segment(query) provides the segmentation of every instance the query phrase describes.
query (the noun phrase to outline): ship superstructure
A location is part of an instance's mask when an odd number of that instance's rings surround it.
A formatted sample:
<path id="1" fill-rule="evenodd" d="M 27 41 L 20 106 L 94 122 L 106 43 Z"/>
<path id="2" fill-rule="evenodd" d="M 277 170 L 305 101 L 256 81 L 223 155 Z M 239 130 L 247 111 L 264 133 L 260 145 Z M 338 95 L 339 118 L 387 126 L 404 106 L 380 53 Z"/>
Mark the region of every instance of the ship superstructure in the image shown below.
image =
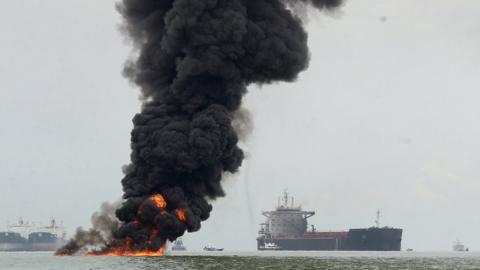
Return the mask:
<path id="1" fill-rule="evenodd" d="M 384 227 L 380 228 L 380 214 L 378 210 L 377 214 L 377 219 L 375 227 L 364 229 L 351 229 L 348 231 L 336 231 L 322 232 L 318 231 L 312 224 L 309 231 L 307 219 L 316 214 L 314 211 L 303 211 L 300 206 L 295 206 L 293 198 L 285 191 L 275 210 L 261 212 L 266 218 L 265 222 L 261 223 L 261 227 L 257 239 L 257 246 L 258 250 L 272 250 L 272 245 L 277 250 L 367 250 L 390 251 L 401 250 L 402 229 Z"/>
<path id="2" fill-rule="evenodd" d="M 27 238 L 32 229 L 33 229 L 34 225 L 27 221 L 27 222 L 23 220 L 24 219 L 20 217 L 17 223 L 7 225 L 7 227 L 8 231 L 17 233 L 21 235 L 22 237 Z"/>

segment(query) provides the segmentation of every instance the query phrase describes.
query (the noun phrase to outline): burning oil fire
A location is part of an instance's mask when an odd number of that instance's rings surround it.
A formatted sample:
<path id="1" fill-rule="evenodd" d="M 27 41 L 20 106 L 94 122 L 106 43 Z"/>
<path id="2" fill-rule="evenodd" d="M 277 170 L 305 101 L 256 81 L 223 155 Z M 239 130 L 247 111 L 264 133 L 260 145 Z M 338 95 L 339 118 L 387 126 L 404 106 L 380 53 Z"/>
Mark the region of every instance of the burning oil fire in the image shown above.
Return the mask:
<path id="1" fill-rule="evenodd" d="M 106 252 L 89 252 L 84 255 L 87 256 L 108 256 L 112 257 L 121 256 L 137 257 L 156 256 L 163 256 L 164 254 L 164 246 L 160 247 L 160 249 L 156 251 L 146 250 L 136 250 L 134 251 L 130 250 L 129 251 L 130 247 L 127 243 L 126 247 L 122 248 L 115 248 Z"/>
<path id="2" fill-rule="evenodd" d="M 132 226 L 142 226 L 149 231 L 148 236 L 148 240 L 141 246 L 135 245 L 133 240 L 127 237 L 123 242 L 113 242 L 112 246 L 96 251 L 91 251 L 84 254 L 86 256 L 130 256 L 134 257 L 147 256 L 163 256 L 165 249 L 165 244 L 158 245 L 157 243 L 162 243 L 158 238 L 159 233 L 158 229 L 153 226 L 146 225 L 137 219 L 129 223 Z M 155 194 L 147 198 L 148 200 L 156 209 L 160 215 L 165 215 L 168 213 L 167 204 L 163 196 L 159 194 Z M 171 213 L 178 218 L 181 222 L 186 223 L 187 219 L 186 214 L 184 209 L 174 209 Z M 55 254 L 55 256 L 66 256 L 71 254 L 59 250 Z M 142 215 L 145 209 L 142 206 L 138 211 L 138 216 Z"/>

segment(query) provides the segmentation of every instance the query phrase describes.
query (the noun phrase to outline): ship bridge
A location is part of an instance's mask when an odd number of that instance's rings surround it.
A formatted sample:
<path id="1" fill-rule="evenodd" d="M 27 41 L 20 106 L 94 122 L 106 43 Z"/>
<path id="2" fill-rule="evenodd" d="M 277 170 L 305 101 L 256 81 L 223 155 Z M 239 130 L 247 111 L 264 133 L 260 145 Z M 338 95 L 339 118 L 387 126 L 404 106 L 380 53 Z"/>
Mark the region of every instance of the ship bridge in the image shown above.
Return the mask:
<path id="1" fill-rule="evenodd" d="M 304 234 L 307 230 L 307 219 L 316 213 L 313 211 L 302 211 L 301 206 L 294 206 L 294 197 L 290 197 L 285 189 L 283 196 L 278 200 L 278 204 L 275 211 L 263 211 L 262 214 L 267 218 L 265 222 L 261 224 L 262 226 L 260 233 L 271 237 L 275 237 L 296 234 Z"/>

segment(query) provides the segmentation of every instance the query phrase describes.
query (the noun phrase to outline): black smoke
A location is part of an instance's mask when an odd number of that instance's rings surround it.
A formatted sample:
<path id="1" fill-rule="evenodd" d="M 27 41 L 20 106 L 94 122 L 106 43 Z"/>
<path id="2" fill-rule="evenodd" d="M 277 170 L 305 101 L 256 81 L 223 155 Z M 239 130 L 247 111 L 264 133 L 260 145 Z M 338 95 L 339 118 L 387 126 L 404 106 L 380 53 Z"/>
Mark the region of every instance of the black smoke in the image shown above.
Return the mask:
<path id="1" fill-rule="evenodd" d="M 56 255 L 68 255 L 80 252 L 84 252 L 88 251 L 87 248 L 92 247 L 105 246 L 113 240 L 113 233 L 119 229 L 121 224 L 115 216 L 115 212 L 120 205 L 120 201 L 113 204 L 107 203 L 102 204 L 99 211 L 95 212 L 91 217 L 91 221 L 93 228 L 86 230 L 78 228 L 73 238 L 68 241 L 65 245 L 56 252 Z"/>
<path id="2" fill-rule="evenodd" d="M 114 234 L 114 239 L 106 249 L 128 243 L 131 250 L 156 250 L 168 240 L 173 240 L 185 233 L 199 230 L 201 223 L 209 217 L 212 206 L 207 202 L 225 194 L 221 185 L 222 175 L 227 172 L 234 173 L 241 167 L 244 154 L 237 145 L 238 137 L 232 122 L 250 83 L 263 84 L 275 81 L 293 81 L 301 71 L 307 68 L 309 60 L 307 37 L 300 18 L 289 7 L 298 3 L 321 9 L 331 9 L 340 6 L 341 0 L 124 0 L 116 6 L 124 21 L 122 29 L 134 41 L 137 57 L 127 63 L 124 74 L 141 89 L 143 104 L 141 112 L 133 118 L 134 127 L 131 134 L 131 164 L 124 169 L 125 175 L 122 181 L 124 203 L 115 213 L 122 225 Z M 166 209 L 161 209 L 152 203 L 151 196 L 161 194 L 166 200 Z M 176 212 L 180 209 L 185 212 L 186 220 L 181 220 Z"/>

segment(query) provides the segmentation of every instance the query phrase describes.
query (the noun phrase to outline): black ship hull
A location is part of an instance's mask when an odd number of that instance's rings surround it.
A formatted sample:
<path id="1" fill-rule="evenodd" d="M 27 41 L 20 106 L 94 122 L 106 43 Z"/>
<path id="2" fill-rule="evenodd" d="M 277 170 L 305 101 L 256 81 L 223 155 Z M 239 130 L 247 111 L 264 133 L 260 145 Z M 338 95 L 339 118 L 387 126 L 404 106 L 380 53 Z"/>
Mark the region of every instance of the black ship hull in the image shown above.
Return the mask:
<path id="1" fill-rule="evenodd" d="M 0 232 L 0 252 L 11 251 L 22 251 L 26 249 L 27 245 L 26 243 L 27 241 L 25 238 L 21 237 L 21 235 L 17 233 L 11 232 Z"/>
<path id="2" fill-rule="evenodd" d="M 19 251 L 55 251 L 65 243 L 54 235 L 50 233 L 38 232 L 30 234 L 28 239 L 23 238 L 20 234 L 12 232 L 0 232 L 0 252 Z"/>
<path id="3" fill-rule="evenodd" d="M 265 247 L 267 243 L 275 244 L 277 250 L 308 251 L 318 250 L 319 251 L 333 251 L 337 250 L 354 251 L 400 251 L 401 249 L 402 229 L 386 228 L 371 228 L 367 229 L 350 229 L 347 234 L 331 237 L 321 237 L 322 233 L 318 233 L 319 237 L 317 237 L 313 234 L 291 237 L 261 237 L 257 239 L 257 250 L 271 250 Z"/>
<path id="4" fill-rule="evenodd" d="M 402 229 L 388 228 L 370 228 L 368 229 L 351 229 L 348 234 L 345 245 L 344 250 L 367 251 L 401 251 L 401 242 L 403 230 Z"/>
<path id="5" fill-rule="evenodd" d="M 57 238 L 54 234 L 46 232 L 34 232 L 29 235 L 28 244 L 28 250 L 31 251 L 54 251 L 61 247 L 63 243 L 64 242 Z"/>

